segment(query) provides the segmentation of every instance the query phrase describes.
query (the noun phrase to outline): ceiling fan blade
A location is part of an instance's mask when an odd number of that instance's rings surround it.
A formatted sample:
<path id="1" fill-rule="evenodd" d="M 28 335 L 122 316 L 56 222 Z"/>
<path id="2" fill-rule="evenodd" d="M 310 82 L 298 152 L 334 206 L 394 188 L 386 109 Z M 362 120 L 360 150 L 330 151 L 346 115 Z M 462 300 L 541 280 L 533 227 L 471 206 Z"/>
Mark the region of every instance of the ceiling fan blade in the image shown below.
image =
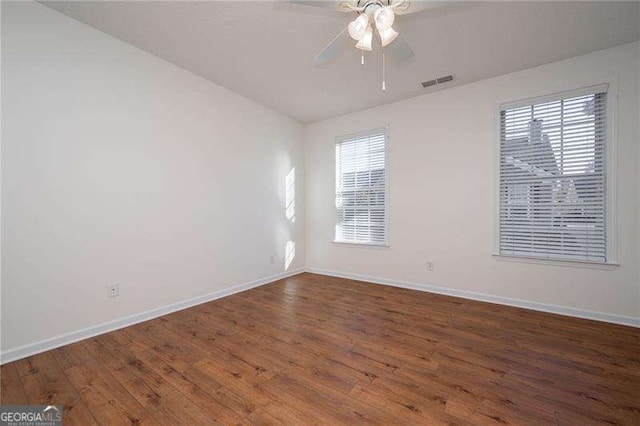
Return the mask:
<path id="1" fill-rule="evenodd" d="M 407 0 L 394 9 L 394 12 L 398 15 L 404 15 L 423 11 L 425 10 L 437 8 L 445 6 L 450 6 L 456 2 L 449 1 L 437 1 L 415 0 Z"/>
<path id="2" fill-rule="evenodd" d="M 338 34 L 315 58 L 315 63 L 320 65 L 328 63 L 339 57 L 342 53 L 350 47 L 351 43 L 351 39 L 348 33 L 347 28 L 346 28 Z"/>
<path id="3" fill-rule="evenodd" d="M 350 2 L 346 0 L 335 1 L 327 0 L 291 0 L 286 2 L 290 3 L 320 8 L 329 10 L 333 10 L 341 12 L 350 12 L 358 10 L 354 4 L 356 2 Z"/>
<path id="4" fill-rule="evenodd" d="M 401 64 L 411 59 L 415 55 L 413 50 L 407 41 L 399 35 L 386 49 L 387 53 L 392 61 L 397 64 Z"/>

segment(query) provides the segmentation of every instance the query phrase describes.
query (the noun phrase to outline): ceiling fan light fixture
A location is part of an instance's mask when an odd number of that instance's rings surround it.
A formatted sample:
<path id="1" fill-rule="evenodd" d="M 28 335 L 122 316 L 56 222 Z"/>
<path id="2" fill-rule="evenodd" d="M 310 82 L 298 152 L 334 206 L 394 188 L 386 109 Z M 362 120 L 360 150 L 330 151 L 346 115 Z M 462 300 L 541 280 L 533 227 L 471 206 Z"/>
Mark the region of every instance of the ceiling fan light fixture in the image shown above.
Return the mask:
<path id="1" fill-rule="evenodd" d="M 365 14 L 361 14 L 348 25 L 348 32 L 351 38 L 359 42 L 365 35 L 369 26 L 369 16 Z"/>
<path id="2" fill-rule="evenodd" d="M 382 31 L 378 31 L 380 36 L 381 42 L 382 47 L 386 47 L 390 44 L 397 38 L 398 34 L 391 26 L 387 29 Z"/>
<path id="3" fill-rule="evenodd" d="M 356 48 L 367 51 L 372 51 L 372 47 L 373 31 L 372 29 L 369 25 L 366 29 L 364 36 L 360 39 L 356 45 Z"/>
<path id="4" fill-rule="evenodd" d="M 380 32 L 385 31 L 392 27 L 395 18 L 395 14 L 392 8 L 381 7 L 375 11 L 373 16 L 376 27 Z"/>

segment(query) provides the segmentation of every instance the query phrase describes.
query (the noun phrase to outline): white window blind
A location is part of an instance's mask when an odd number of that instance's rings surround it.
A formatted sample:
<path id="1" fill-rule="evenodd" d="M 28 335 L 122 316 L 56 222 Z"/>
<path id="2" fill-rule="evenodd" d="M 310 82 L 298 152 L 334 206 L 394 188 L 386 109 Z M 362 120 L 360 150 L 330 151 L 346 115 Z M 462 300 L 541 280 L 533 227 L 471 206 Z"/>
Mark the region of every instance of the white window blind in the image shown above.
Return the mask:
<path id="1" fill-rule="evenodd" d="M 336 193 L 337 221 L 335 232 L 335 242 L 341 242 L 380 245 L 387 245 L 387 235 L 386 146 L 386 133 L 384 128 L 367 133 L 339 138 L 336 143 Z"/>
<path id="2" fill-rule="evenodd" d="M 500 254 L 550 259 L 607 262 L 605 145 L 606 141 L 606 86 L 528 104 L 520 103 L 514 107 L 501 108 L 499 242 Z"/>

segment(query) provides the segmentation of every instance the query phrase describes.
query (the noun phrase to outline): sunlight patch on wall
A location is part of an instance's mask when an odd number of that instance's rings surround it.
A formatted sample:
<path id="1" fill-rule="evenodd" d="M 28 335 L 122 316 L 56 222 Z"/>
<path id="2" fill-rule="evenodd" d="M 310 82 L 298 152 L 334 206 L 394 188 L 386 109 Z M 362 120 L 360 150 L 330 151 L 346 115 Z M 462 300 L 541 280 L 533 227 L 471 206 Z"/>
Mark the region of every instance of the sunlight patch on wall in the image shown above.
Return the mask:
<path id="1" fill-rule="evenodd" d="M 287 175 L 285 181 L 285 215 L 291 222 L 295 222 L 295 166 Z"/>
<path id="2" fill-rule="evenodd" d="M 292 262 L 295 257 L 296 252 L 295 249 L 295 242 L 294 242 L 290 240 L 286 242 L 285 251 L 285 271 L 287 271 Z"/>

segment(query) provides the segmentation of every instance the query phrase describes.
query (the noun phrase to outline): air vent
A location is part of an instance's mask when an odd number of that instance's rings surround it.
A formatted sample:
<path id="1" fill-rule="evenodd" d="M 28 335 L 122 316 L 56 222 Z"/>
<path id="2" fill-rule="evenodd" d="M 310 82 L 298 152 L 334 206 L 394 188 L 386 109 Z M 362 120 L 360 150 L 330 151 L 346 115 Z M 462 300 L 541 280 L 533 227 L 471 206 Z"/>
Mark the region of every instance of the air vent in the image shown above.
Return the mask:
<path id="1" fill-rule="evenodd" d="M 437 83 L 440 84 L 452 81 L 453 80 L 453 76 L 452 75 L 448 75 L 443 77 L 437 78 Z"/>
<path id="2" fill-rule="evenodd" d="M 441 84 L 449 82 L 453 80 L 453 76 L 452 75 L 448 75 L 446 76 L 440 77 L 436 79 L 422 82 L 421 85 L 422 83 L 423 88 L 425 88 L 439 84 Z"/>

